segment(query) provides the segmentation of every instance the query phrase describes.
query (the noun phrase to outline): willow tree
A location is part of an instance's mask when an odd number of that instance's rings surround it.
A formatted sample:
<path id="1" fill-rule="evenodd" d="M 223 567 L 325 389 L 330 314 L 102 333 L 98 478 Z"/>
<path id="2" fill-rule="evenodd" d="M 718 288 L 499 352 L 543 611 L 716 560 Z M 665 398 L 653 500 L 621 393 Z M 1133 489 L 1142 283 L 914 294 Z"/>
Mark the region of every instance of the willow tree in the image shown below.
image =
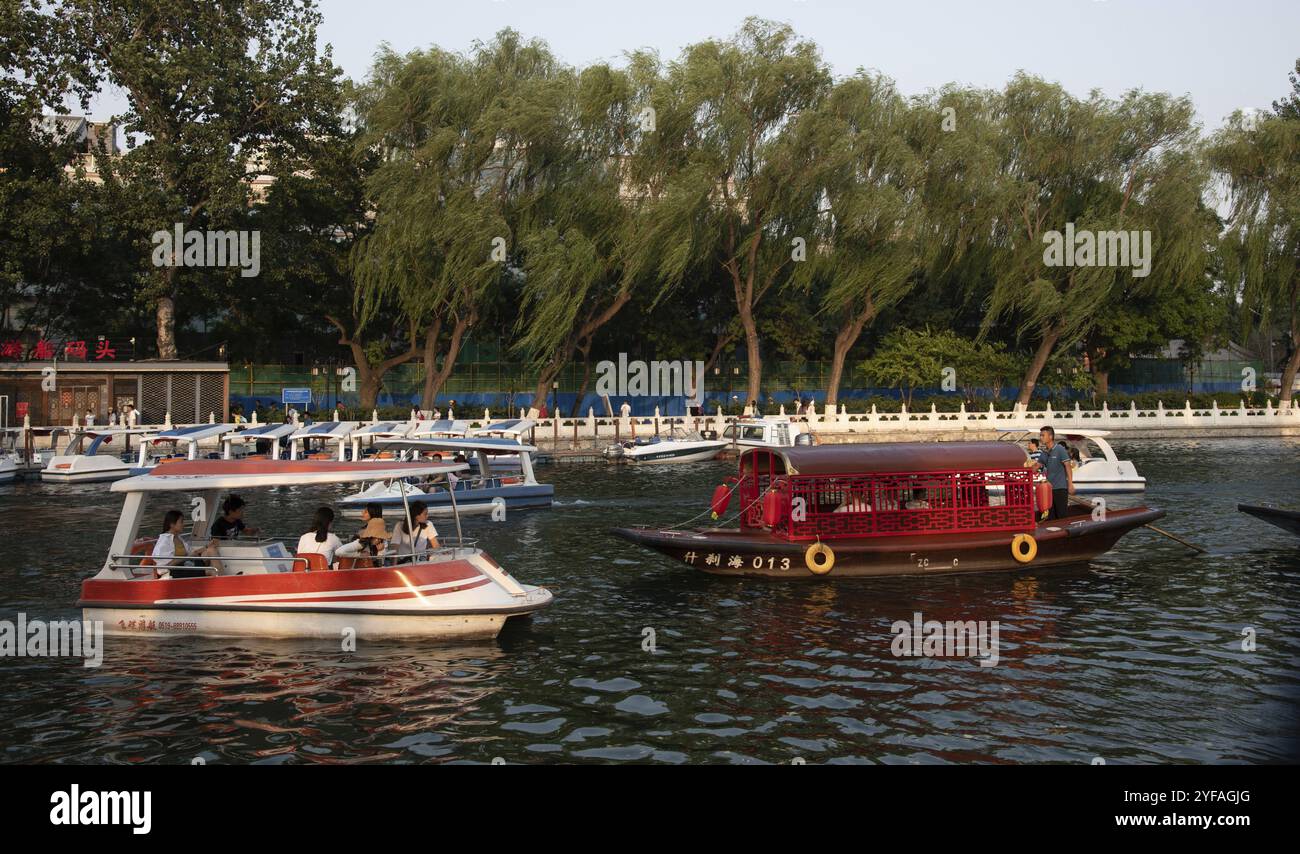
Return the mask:
<path id="1" fill-rule="evenodd" d="M 304 150 L 312 138 L 331 135 L 339 117 L 338 74 L 328 48 L 317 51 L 317 29 L 322 19 L 312 0 L 248 0 L 230 5 L 190 0 L 58 0 L 56 13 L 70 23 L 96 74 L 126 94 L 127 112 L 115 118 L 129 138 L 141 141 L 112 167 L 128 182 L 152 187 L 158 191 L 141 206 L 140 218 L 149 231 L 170 230 L 178 222 L 184 230 L 222 227 L 243 217 L 251 201 L 250 180 L 265 172 L 267 162 L 289 163 L 291 152 Z M 176 307 L 185 275 L 177 265 L 152 269 L 152 279 L 142 296 L 154 305 L 159 358 L 176 359 Z"/>
<path id="2" fill-rule="evenodd" d="M 1277 114 L 1244 127 L 1240 116 L 1216 136 L 1210 155 L 1215 169 L 1227 179 L 1231 195 L 1231 215 L 1225 240 L 1225 277 L 1235 289 L 1244 307 L 1258 315 L 1263 322 L 1280 314 L 1286 319 L 1292 348 L 1281 375 L 1281 405 L 1287 409 L 1292 405 L 1294 384 L 1300 368 L 1300 116 L 1291 118 L 1283 102 Z"/>
<path id="3" fill-rule="evenodd" d="M 643 66 L 641 57 L 626 71 L 598 63 L 571 77 L 563 87 L 564 103 L 557 118 L 567 131 L 542 178 L 545 187 L 535 213 L 526 222 L 522 239 L 524 280 L 515 348 L 532 359 L 539 369 L 532 406 L 541 407 L 557 375 L 576 354 L 582 357 L 585 374 L 575 402 L 575 413 L 590 380 L 590 353 L 596 335 L 630 302 L 641 278 L 625 264 L 626 250 L 643 201 L 632 187 L 630 164 L 644 138 L 653 135 L 654 123 L 641 121 L 642 87 L 654 79 L 653 64 Z"/>
<path id="4" fill-rule="evenodd" d="M 823 203 L 806 260 L 796 264 L 793 281 L 814 289 L 819 294 L 821 312 L 830 318 L 835 330 L 825 403 L 835 406 L 848 354 L 873 318 L 905 297 L 919 263 L 917 240 L 924 216 L 920 193 L 924 167 L 910 138 L 911 111 L 888 78 L 861 73 L 838 83 L 822 105 L 801 115 L 791 131 L 795 145 L 810 153 L 817 165 L 812 174 L 813 192 Z"/>
<path id="5" fill-rule="evenodd" d="M 538 200 L 539 178 L 554 150 L 561 101 L 556 88 L 566 73 L 541 42 L 526 40 L 506 29 L 491 42 L 477 44 L 468 57 L 434 49 L 398 55 L 387 49 L 380 52 L 359 103 L 358 116 L 364 130 L 362 145 L 379 150 L 382 161 L 367 184 L 374 211 L 374 230 L 359 243 L 353 257 L 362 316 L 369 317 L 392 300 L 421 336 L 425 375 L 422 402 L 429 407 L 452 371 L 462 345 L 479 320 L 495 286 L 518 267 L 520 226 Z"/>
<path id="6" fill-rule="evenodd" d="M 994 281 L 984 322 L 985 333 L 999 318 L 1011 318 L 1034 349 L 1016 403 L 1027 407 L 1043 369 L 1058 346 L 1074 344 L 1087 334 L 1100 308 L 1117 295 L 1121 281 L 1134 288 L 1157 291 L 1182 276 L 1200 276 L 1206 262 L 1207 218 L 1199 200 L 1206 181 L 1197 156 L 1197 131 L 1190 99 L 1134 91 L 1115 102 L 1094 93 L 1086 100 L 1074 99 L 1062 87 L 1020 74 L 1003 91 L 997 118 L 1001 170 L 995 190 L 999 211 L 992 228 Z"/>
<path id="7" fill-rule="evenodd" d="M 708 257 L 726 270 L 746 345 L 749 399 L 758 401 L 762 382 L 762 362 L 757 311 L 764 298 L 788 280 L 798 253 L 794 238 L 806 240 L 813 230 L 818 202 L 808 177 L 814 166 L 807 152 L 791 144 L 789 125 L 797 115 L 818 106 L 831 87 L 830 75 L 814 43 L 799 39 L 790 27 L 750 17 L 731 41 L 706 41 L 689 46 L 666 70 L 667 102 L 675 105 L 666 115 L 687 117 L 684 125 L 667 130 L 685 145 L 679 152 L 663 146 L 656 154 L 669 159 L 672 168 L 653 170 L 666 174 L 666 184 L 642 244 L 669 259 L 663 270 L 675 276 L 689 269 L 688 257 Z M 672 279 L 660 282 L 661 288 L 673 285 Z"/>

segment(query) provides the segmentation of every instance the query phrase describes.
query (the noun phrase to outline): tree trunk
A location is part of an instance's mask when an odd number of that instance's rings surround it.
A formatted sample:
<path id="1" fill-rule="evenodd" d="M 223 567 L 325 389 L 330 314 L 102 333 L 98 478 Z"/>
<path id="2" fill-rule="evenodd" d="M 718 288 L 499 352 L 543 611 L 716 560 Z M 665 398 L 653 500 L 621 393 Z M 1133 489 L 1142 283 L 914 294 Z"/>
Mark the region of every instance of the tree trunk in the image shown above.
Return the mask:
<path id="1" fill-rule="evenodd" d="M 159 359 L 172 360 L 179 358 L 175 338 L 175 304 L 173 298 L 169 296 L 158 297 L 156 309 L 157 343 Z"/>
<path id="2" fill-rule="evenodd" d="M 762 375 L 762 365 L 759 335 L 751 306 L 744 304 L 738 305 L 741 322 L 744 329 L 746 344 L 748 377 L 747 386 L 747 403 L 753 402 L 757 413 L 761 404 L 759 399 Z"/>
<path id="3" fill-rule="evenodd" d="M 577 348 L 582 356 L 584 371 L 582 381 L 575 398 L 571 413 L 571 418 L 578 418 L 581 413 L 581 405 L 589 385 L 591 373 L 591 368 L 589 356 L 592 343 L 590 337 L 579 343 Z"/>
<path id="4" fill-rule="evenodd" d="M 413 329 L 411 335 L 410 346 L 405 353 L 385 360 L 376 365 L 370 364 L 363 345 L 355 340 L 339 320 L 326 314 L 325 318 L 341 332 L 338 343 L 349 348 L 357 371 L 360 406 L 363 410 L 375 409 L 383 378 L 391 369 L 420 355 Z"/>
<path id="5" fill-rule="evenodd" d="M 1284 410 L 1291 408 L 1293 395 L 1293 388 L 1297 374 L 1300 370 L 1300 309 L 1293 307 L 1290 327 L 1291 331 L 1292 353 L 1286 364 L 1281 376 L 1280 407 Z"/>
<path id="6" fill-rule="evenodd" d="M 1049 328 L 1044 331 L 1043 336 L 1023 379 L 1017 399 L 1017 404 L 1023 408 L 1027 409 L 1039 377 L 1049 358 L 1060 336 L 1060 331 L 1054 328 Z"/>
<path id="7" fill-rule="evenodd" d="M 858 340 L 865 325 L 874 316 L 874 306 L 868 298 L 867 308 L 856 315 L 849 314 L 836 334 L 826 392 L 826 405 L 832 409 L 838 402 L 838 391 L 841 383 L 844 366 L 849 352 Z"/>
<path id="8" fill-rule="evenodd" d="M 440 336 L 442 325 L 442 319 L 440 315 L 426 332 L 422 358 L 422 362 L 424 373 L 424 382 L 421 397 L 421 406 L 431 410 L 436 392 L 434 380 L 436 369 L 437 340 Z"/>
<path id="9" fill-rule="evenodd" d="M 477 312 L 472 312 L 464 319 L 458 315 L 440 367 L 435 370 L 436 341 L 441 325 L 441 318 L 430 332 L 432 338 L 426 336 L 425 351 L 425 382 L 421 402 L 423 408 L 432 409 L 437 395 L 453 371 L 466 332 L 473 326 L 477 319 Z"/>
<path id="10" fill-rule="evenodd" d="M 1096 393 L 1104 399 L 1109 395 L 1109 371 L 1103 370 L 1094 370 L 1094 378 Z"/>

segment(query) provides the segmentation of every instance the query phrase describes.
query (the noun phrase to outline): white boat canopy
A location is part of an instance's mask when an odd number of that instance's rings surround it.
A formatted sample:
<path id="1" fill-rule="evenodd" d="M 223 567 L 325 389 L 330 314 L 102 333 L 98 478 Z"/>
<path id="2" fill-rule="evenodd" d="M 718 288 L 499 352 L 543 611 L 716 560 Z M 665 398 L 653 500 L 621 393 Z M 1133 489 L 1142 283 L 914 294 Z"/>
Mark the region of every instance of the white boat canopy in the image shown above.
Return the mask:
<path id="1" fill-rule="evenodd" d="M 203 424 L 166 430 L 158 432 L 151 438 L 154 443 L 169 441 L 187 445 L 186 457 L 191 460 L 196 459 L 199 442 L 219 437 L 238 429 L 237 425 L 228 423 Z"/>
<path id="2" fill-rule="evenodd" d="M 298 459 L 303 440 L 321 440 L 327 442 L 336 442 L 338 446 L 338 458 L 341 462 L 345 457 L 349 437 L 360 426 L 360 422 L 350 421 L 329 421 L 314 424 L 308 427 L 303 427 L 289 437 L 290 445 L 290 458 L 294 460 Z"/>
<path id="3" fill-rule="evenodd" d="M 499 434 L 506 436 L 518 437 L 532 429 L 536 426 L 536 422 L 529 419 L 513 419 L 495 422 L 484 427 L 472 430 L 470 434 L 474 436 L 481 436 L 493 434 Z"/>
<path id="4" fill-rule="evenodd" d="M 442 419 L 440 420 L 428 420 L 415 422 L 405 435 L 411 437 L 446 436 L 464 436 L 468 431 L 470 422 L 463 420 L 456 420 Z"/>
<path id="5" fill-rule="evenodd" d="M 463 463 L 399 462 L 384 463 L 366 462 L 254 460 L 199 460 L 172 463 L 149 472 L 112 483 L 111 491 L 132 493 L 147 492 L 234 490 L 264 487 L 356 482 L 386 479 L 429 476 L 466 471 L 470 467 Z"/>
<path id="6" fill-rule="evenodd" d="M 485 437 L 449 437 L 435 439 L 407 438 L 378 440 L 375 444 L 377 448 L 389 450 L 414 450 L 418 451 L 451 450 L 465 453 L 476 451 L 486 454 L 501 454 L 532 453 L 538 451 L 535 446 L 524 444 L 514 439 Z"/>

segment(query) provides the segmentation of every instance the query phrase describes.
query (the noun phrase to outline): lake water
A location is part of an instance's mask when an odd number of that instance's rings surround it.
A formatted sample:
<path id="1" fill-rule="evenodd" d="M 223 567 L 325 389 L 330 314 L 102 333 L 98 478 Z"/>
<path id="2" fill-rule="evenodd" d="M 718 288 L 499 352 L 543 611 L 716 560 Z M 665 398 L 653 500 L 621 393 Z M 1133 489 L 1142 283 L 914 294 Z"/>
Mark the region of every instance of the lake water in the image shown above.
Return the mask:
<path id="1" fill-rule="evenodd" d="M 0 762 L 178 763 L 542 762 L 779 763 L 1106 762 L 1271 762 L 1300 759 L 1300 539 L 1235 511 L 1239 499 L 1300 503 L 1300 441 L 1268 440 L 1116 442 L 1151 483 L 1144 501 L 1169 511 L 1160 525 L 1210 550 L 1201 557 L 1147 530 L 1133 533 L 1092 565 L 1020 574 L 789 583 L 709 577 L 605 534 L 614 525 L 678 523 L 700 513 L 732 463 L 672 467 L 546 466 L 539 474 L 557 485 L 554 510 L 517 512 L 503 523 L 467 516 L 466 531 L 522 581 L 550 586 L 555 605 L 526 622 L 511 621 L 497 641 L 459 646 L 364 642 L 354 654 L 331 642 L 110 638 L 101 668 L 66 659 L 0 658 Z M 105 555 L 122 500 L 101 485 L 55 486 L 29 483 L 0 487 L 0 619 L 75 618 L 79 586 Z M 971 658 L 899 658 L 891 653 L 891 625 L 920 611 L 925 619 L 998 621 L 1001 660 L 990 668 Z M 254 493 L 246 519 L 276 532 L 301 534 L 315 505 L 343 495 L 341 487 Z"/>

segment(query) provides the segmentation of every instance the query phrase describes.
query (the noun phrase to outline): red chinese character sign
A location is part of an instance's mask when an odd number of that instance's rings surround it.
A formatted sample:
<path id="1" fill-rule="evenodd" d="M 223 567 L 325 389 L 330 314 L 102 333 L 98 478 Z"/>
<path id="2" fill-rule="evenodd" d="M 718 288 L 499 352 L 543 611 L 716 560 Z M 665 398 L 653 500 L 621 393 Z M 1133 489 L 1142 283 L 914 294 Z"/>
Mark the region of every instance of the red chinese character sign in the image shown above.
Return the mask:
<path id="1" fill-rule="evenodd" d="M 0 360 L 17 361 L 52 361 L 60 352 L 53 342 L 41 338 L 29 350 L 19 338 L 0 341 Z M 86 340 L 71 340 L 64 343 L 61 352 L 64 360 L 92 361 L 92 352 Z M 98 336 L 93 348 L 93 361 L 116 360 L 116 348 L 109 339 L 103 336 Z"/>

